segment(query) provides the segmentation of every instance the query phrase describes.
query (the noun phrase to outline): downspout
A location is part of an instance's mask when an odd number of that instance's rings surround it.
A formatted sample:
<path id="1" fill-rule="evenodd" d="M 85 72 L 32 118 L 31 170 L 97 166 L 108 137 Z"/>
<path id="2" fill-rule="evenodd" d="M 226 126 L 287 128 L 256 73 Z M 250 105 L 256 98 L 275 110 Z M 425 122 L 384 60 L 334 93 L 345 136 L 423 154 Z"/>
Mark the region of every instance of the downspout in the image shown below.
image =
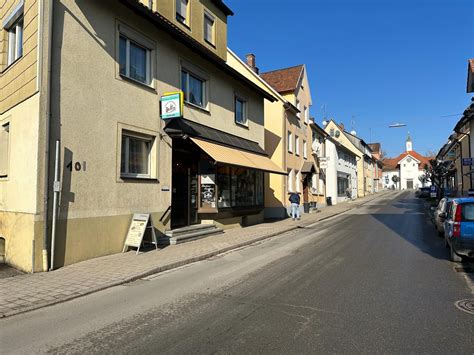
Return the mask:
<path id="1" fill-rule="evenodd" d="M 45 106 L 46 110 L 45 119 L 45 139 L 44 186 L 44 205 L 43 218 L 44 222 L 43 231 L 43 247 L 42 254 L 43 258 L 42 262 L 43 266 L 43 271 L 48 271 L 48 218 L 49 202 L 48 204 L 49 196 L 49 157 L 50 135 L 51 103 L 50 105 L 51 97 L 51 87 L 52 57 L 53 13 L 53 0 L 48 0 L 48 38 L 47 61 L 47 74 L 45 79 L 46 85 L 46 99 Z M 44 15 L 42 18 L 44 23 Z M 43 52 L 39 55 L 43 56 Z"/>

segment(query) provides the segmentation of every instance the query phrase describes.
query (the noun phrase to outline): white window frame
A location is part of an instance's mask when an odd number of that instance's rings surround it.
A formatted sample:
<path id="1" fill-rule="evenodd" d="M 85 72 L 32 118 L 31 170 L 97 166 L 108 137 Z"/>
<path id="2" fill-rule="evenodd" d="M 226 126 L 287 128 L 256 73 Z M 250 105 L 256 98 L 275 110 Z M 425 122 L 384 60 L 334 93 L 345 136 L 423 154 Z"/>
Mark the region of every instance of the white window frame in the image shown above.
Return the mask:
<path id="1" fill-rule="evenodd" d="M 181 87 L 181 89 L 184 93 L 184 101 L 188 104 L 201 109 L 207 110 L 208 104 L 208 94 L 207 90 L 208 86 L 208 80 L 197 74 L 193 71 L 188 69 L 187 67 L 183 66 L 180 73 L 180 87 L 182 84 L 182 73 L 184 72 L 187 74 L 186 79 L 186 90 Z M 202 82 L 202 94 L 203 96 L 202 101 L 202 106 L 193 102 L 189 101 L 189 77 L 191 76 L 195 78 Z"/>
<path id="2" fill-rule="evenodd" d="M 300 108 L 301 104 L 300 106 L 300 102 L 297 98 L 296 101 L 296 106 L 298 110 L 297 115 L 296 113 L 297 118 L 300 118 L 301 116 Z"/>
<path id="3" fill-rule="evenodd" d="M 235 95 L 234 102 L 234 119 L 236 124 L 248 127 L 248 104 L 247 100 L 246 100 L 241 97 L 237 95 Z M 242 123 L 237 120 L 237 101 L 238 101 L 242 102 L 243 106 L 242 111 L 243 119 Z"/>
<path id="4" fill-rule="evenodd" d="M 153 177 L 152 166 L 152 156 L 153 148 L 155 141 L 156 137 L 147 135 L 138 134 L 134 132 L 126 130 L 122 130 L 120 140 L 121 144 L 121 148 L 119 153 L 121 158 L 121 150 L 125 149 L 125 164 L 126 171 L 122 173 L 121 166 L 122 161 L 120 160 L 119 168 L 120 170 L 120 178 L 140 178 L 149 179 Z M 128 168 L 129 156 L 130 152 L 129 145 L 130 138 L 149 142 L 148 155 L 147 153 L 148 174 L 133 173 L 127 172 Z M 124 148 L 122 145 L 122 140 L 124 136 L 127 138 L 125 142 L 126 146 Z"/>
<path id="5" fill-rule="evenodd" d="M 299 140 L 299 136 L 295 135 L 295 155 L 299 156 L 300 155 Z"/>
<path id="6" fill-rule="evenodd" d="M 5 160 L 6 161 L 2 162 L 4 165 L 4 171 L 0 171 L 0 179 L 7 179 L 9 175 L 9 171 L 10 151 L 10 146 L 11 134 L 10 132 L 11 128 L 10 121 L 0 123 L 0 136 L 3 136 L 5 133 L 6 141 L 7 142 L 1 141 L 0 142 L 0 149 L 5 149 L 5 150 L 2 155 Z"/>
<path id="7" fill-rule="evenodd" d="M 298 193 L 302 192 L 301 191 L 301 173 L 300 171 L 296 171 L 295 177 L 296 191 Z"/>
<path id="8" fill-rule="evenodd" d="M 289 153 L 293 153 L 293 145 L 292 132 L 290 131 L 288 131 L 287 136 L 287 149 Z"/>
<path id="9" fill-rule="evenodd" d="M 294 171 L 295 170 L 291 169 L 288 174 L 287 185 L 288 185 L 287 188 L 288 192 L 294 192 Z"/>
<path id="10" fill-rule="evenodd" d="M 120 75 L 125 77 L 136 82 L 149 86 L 151 83 L 151 53 L 152 51 L 148 48 L 137 42 L 131 39 L 125 35 L 121 33 L 120 37 L 125 39 L 126 43 L 126 54 L 125 73 L 120 73 Z M 146 60 L 145 64 L 146 68 L 145 67 L 146 77 L 145 82 L 139 80 L 130 76 L 130 44 L 132 43 L 139 47 L 140 47 L 146 51 Z M 119 47 L 120 45 L 120 38 L 119 40 Z"/>
<path id="11" fill-rule="evenodd" d="M 116 58 L 117 68 L 116 72 L 119 79 L 124 80 L 129 80 L 142 85 L 152 88 L 154 88 L 155 82 L 154 76 L 155 66 L 155 61 L 154 61 L 156 50 L 156 43 L 144 35 L 136 31 L 123 23 L 118 23 L 117 27 Z M 145 49 L 146 51 L 146 83 L 130 77 L 130 42 L 132 42 L 136 45 Z M 126 41 L 126 65 L 125 63 L 126 72 L 122 74 L 120 71 L 120 37 L 124 37 Z"/>
<path id="12" fill-rule="evenodd" d="M 306 106 L 304 106 L 304 122 L 307 124 L 309 124 L 309 108 Z"/>
<path id="13" fill-rule="evenodd" d="M 203 37 L 204 41 L 213 46 L 215 46 L 215 16 L 212 15 L 209 11 L 205 10 L 204 12 L 203 23 Z M 206 36 L 206 19 L 210 20 L 212 23 L 211 30 L 210 36 L 211 35 L 210 41 Z"/>
<path id="14" fill-rule="evenodd" d="M 303 155 L 304 159 L 307 159 L 307 144 L 306 140 L 303 140 Z"/>

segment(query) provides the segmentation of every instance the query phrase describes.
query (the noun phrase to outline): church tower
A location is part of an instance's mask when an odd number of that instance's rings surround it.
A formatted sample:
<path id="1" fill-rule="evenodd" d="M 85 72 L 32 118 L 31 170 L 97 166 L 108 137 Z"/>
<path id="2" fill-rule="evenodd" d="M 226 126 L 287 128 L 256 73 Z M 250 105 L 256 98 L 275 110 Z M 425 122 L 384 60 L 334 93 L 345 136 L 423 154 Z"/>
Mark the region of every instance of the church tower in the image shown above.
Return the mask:
<path id="1" fill-rule="evenodd" d="M 406 150 L 407 152 L 411 152 L 413 150 L 412 141 L 410 134 L 409 132 L 408 135 L 406 142 Z"/>

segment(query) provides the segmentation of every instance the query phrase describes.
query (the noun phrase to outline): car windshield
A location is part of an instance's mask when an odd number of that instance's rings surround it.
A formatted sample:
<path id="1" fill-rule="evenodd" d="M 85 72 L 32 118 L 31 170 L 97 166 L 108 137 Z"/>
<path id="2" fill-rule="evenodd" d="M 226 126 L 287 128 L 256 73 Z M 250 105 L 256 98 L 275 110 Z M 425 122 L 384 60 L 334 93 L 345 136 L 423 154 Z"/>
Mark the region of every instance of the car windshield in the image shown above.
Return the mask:
<path id="1" fill-rule="evenodd" d="M 474 221 L 474 203 L 467 203 L 462 205 L 462 220 L 465 221 Z"/>

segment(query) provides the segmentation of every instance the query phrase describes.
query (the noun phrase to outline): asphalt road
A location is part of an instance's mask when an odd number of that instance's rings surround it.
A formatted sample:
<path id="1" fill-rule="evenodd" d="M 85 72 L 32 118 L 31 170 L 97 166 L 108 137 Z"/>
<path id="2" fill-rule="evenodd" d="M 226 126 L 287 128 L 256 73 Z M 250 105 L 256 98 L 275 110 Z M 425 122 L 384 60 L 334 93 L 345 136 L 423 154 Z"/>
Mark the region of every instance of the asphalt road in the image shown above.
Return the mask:
<path id="1" fill-rule="evenodd" d="M 195 353 L 474 353 L 474 315 L 458 310 L 454 304 L 458 300 L 474 298 L 464 275 L 455 271 L 442 242 L 424 213 L 421 202 L 408 192 L 381 198 L 343 215 L 212 259 L 107 290 L 62 304 L 9 318 L 0 320 L 0 349 L 2 353 L 108 353 L 123 354 L 168 353 L 172 354 Z"/>

